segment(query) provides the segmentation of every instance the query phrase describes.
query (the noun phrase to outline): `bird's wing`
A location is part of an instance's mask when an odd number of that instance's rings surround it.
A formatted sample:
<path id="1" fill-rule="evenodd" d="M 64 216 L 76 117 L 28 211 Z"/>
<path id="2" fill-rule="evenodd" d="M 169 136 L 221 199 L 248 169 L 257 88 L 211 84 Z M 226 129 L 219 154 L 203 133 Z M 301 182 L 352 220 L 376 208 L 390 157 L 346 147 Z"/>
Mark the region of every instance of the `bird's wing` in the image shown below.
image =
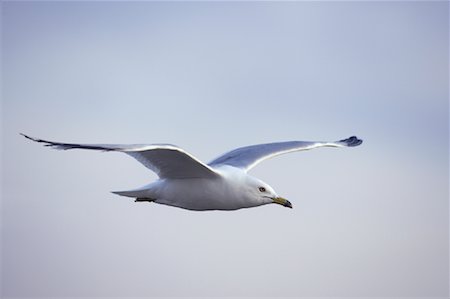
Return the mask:
<path id="1" fill-rule="evenodd" d="M 319 147 L 352 147 L 360 145 L 363 142 L 355 136 L 334 142 L 322 142 L 300 141 L 292 141 L 255 145 L 239 148 L 226 153 L 207 164 L 211 166 L 228 165 L 233 166 L 247 171 L 254 167 L 258 163 L 266 159 L 283 154 L 298 151 L 307 150 Z"/>
<path id="2" fill-rule="evenodd" d="M 29 139 L 36 142 L 43 143 L 47 146 L 57 149 L 65 150 L 72 149 L 81 149 L 122 152 L 128 154 L 156 173 L 161 178 L 181 179 L 190 178 L 212 178 L 220 176 L 217 172 L 177 146 L 166 144 L 136 145 L 123 145 L 101 144 L 80 144 L 56 142 L 30 137 L 24 134 L 20 134 Z"/>

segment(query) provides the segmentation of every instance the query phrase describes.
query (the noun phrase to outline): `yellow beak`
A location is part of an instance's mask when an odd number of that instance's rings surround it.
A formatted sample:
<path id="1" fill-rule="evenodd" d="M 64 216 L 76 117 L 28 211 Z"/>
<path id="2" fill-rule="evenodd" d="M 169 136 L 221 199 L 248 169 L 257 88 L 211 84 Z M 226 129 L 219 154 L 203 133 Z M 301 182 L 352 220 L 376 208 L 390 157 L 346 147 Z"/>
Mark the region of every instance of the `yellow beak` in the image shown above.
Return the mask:
<path id="1" fill-rule="evenodd" d="M 292 204 L 286 199 L 281 197 L 275 197 L 271 199 L 273 200 L 273 202 L 284 206 L 290 208 L 292 208 Z"/>

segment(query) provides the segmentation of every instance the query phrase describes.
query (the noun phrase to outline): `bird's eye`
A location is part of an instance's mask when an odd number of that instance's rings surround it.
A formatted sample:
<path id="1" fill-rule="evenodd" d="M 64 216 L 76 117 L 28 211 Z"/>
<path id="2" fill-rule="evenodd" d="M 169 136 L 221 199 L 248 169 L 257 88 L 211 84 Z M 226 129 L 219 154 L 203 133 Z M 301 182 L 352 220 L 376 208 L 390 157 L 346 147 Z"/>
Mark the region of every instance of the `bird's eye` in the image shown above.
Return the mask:
<path id="1" fill-rule="evenodd" d="M 266 189 L 263 187 L 259 187 L 259 191 L 262 192 L 266 192 Z"/>

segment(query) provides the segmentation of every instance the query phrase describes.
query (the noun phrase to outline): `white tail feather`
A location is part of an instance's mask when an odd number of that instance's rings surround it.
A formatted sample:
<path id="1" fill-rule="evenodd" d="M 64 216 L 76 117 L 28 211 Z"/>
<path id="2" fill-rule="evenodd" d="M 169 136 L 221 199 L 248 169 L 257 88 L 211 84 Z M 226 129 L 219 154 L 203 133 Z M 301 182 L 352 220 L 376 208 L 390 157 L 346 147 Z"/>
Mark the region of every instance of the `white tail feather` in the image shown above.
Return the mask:
<path id="1" fill-rule="evenodd" d="M 130 197 L 135 198 L 144 198 L 148 196 L 148 192 L 145 192 L 148 190 L 142 189 L 138 189 L 138 190 L 120 191 L 112 191 L 112 193 L 122 196 Z"/>

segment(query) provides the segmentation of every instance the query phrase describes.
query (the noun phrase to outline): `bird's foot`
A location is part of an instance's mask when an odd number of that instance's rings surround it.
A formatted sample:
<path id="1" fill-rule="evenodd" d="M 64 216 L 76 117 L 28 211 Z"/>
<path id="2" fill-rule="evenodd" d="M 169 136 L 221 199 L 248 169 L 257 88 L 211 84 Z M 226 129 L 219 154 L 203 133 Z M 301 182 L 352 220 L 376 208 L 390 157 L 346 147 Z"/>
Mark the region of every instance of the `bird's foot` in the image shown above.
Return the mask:
<path id="1" fill-rule="evenodd" d="M 137 198 L 136 197 L 135 202 L 154 202 L 155 200 L 156 199 L 148 198 Z"/>

